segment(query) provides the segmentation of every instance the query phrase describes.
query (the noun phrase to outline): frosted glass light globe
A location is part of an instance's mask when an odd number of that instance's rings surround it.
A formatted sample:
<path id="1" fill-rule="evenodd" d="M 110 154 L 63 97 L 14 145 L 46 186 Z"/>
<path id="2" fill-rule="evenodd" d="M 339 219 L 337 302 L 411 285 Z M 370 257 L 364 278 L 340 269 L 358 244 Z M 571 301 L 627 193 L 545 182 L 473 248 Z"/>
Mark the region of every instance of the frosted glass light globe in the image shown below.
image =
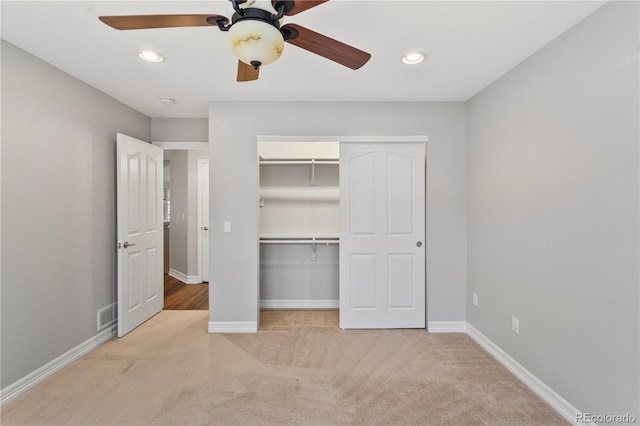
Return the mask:
<path id="1" fill-rule="evenodd" d="M 270 64 L 279 58 L 284 48 L 284 40 L 280 31 L 272 25 L 258 20 L 243 20 L 232 25 L 228 32 L 228 37 L 230 46 L 233 53 L 240 61 L 250 65 L 252 61 L 256 61 L 263 65 Z"/>

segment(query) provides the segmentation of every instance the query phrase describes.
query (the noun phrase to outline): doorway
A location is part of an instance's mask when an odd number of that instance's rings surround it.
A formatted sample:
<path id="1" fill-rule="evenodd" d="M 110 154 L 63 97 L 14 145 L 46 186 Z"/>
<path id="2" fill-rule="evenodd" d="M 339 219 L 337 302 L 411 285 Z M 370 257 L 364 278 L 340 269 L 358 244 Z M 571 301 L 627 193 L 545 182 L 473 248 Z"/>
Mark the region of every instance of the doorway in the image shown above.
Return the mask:
<path id="1" fill-rule="evenodd" d="M 205 162 L 208 166 L 208 149 L 178 149 L 182 143 L 165 143 L 172 145 L 168 147 L 156 143 L 164 148 L 164 195 L 165 257 L 164 278 L 165 300 L 164 310 L 208 310 L 208 270 L 203 271 L 203 261 L 208 260 L 208 167 L 204 169 L 200 166 Z M 203 233 L 207 234 L 205 239 L 201 238 Z M 207 197 L 202 197 L 205 192 Z M 206 183 L 206 189 L 202 188 Z"/>

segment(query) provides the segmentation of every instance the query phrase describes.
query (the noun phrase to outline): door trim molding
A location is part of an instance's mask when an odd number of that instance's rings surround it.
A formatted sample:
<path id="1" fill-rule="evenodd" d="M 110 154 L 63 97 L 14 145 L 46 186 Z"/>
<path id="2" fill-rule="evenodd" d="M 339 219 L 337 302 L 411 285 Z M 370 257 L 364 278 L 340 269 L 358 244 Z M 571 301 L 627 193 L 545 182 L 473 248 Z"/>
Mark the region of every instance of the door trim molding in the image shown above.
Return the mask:
<path id="1" fill-rule="evenodd" d="M 23 393 L 37 385 L 53 374 L 61 370 L 76 360 L 115 337 L 116 333 L 117 323 L 115 323 L 108 328 L 102 331 L 29 374 L 13 383 L 0 391 L 0 406 L 11 401 Z"/>
<path id="2" fill-rule="evenodd" d="M 206 164 L 208 171 L 209 163 L 209 159 L 197 159 L 197 231 L 197 278 L 199 282 L 204 282 L 203 264 L 204 262 L 203 252 L 204 252 L 203 246 L 204 241 L 203 228 L 204 224 L 209 222 L 208 218 L 204 218 L 202 213 L 203 207 L 203 200 L 204 196 L 202 191 L 203 185 L 201 171 L 205 164 Z M 210 178 L 207 174 L 206 179 Z M 210 280 L 210 271 L 208 277 Z M 211 263 L 209 258 L 208 264 Z M 210 198 L 207 195 L 207 200 Z M 209 239 L 211 234 L 209 232 Z"/>

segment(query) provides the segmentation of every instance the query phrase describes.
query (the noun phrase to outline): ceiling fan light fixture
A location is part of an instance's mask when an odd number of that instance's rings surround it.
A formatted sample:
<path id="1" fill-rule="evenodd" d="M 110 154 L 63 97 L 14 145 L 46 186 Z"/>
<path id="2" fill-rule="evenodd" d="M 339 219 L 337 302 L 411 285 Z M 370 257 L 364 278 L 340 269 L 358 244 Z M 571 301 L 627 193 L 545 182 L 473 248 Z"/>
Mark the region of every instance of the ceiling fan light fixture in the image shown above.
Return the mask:
<path id="1" fill-rule="evenodd" d="M 282 33 L 273 25 L 264 21 L 247 19 L 234 23 L 228 31 L 228 36 L 229 44 L 233 53 L 240 61 L 253 66 L 259 62 L 258 66 L 267 65 L 277 60 L 284 50 L 284 39 Z"/>
<path id="2" fill-rule="evenodd" d="M 163 62 L 165 58 L 161 55 L 155 52 L 148 50 L 140 50 L 142 51 L 138 51 L 138 56 L 142 59 L 148 62 L 157 63 Z"/>
<path id="3" fill-rule="evenodd" d="M 410 52 L 404 55 L 401 60 L 405 64 L 412 65 L 417 64 L 421 62 L 426 58 L 426 54 L 422 53 L 423 52 L 413 51 L 415 52 Z"/>

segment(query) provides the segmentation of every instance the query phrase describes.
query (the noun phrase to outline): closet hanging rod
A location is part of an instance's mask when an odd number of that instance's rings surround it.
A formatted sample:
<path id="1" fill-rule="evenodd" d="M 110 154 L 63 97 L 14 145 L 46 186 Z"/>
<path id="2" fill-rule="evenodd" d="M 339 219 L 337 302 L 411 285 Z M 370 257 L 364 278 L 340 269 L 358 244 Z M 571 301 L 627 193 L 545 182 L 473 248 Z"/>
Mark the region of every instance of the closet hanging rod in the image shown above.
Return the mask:
<path id="1" fill-rule="evenodd" d="M 268 160 L 261 160 L 258 162 L 262 165 L 308 165 L 314 163 L 317 165 L 338 165 L 340 160 L 329 160 L 317 159 L 297 160 L 283 159 L 281 160 L 277 159 L 272 159 Z"/>
<path id="2" fill-rule="evenodd" d="M 325 245 L 332 244 L 339 244 L 339 239 L 260 239 L 260 244 L 327 244 Z"/>

